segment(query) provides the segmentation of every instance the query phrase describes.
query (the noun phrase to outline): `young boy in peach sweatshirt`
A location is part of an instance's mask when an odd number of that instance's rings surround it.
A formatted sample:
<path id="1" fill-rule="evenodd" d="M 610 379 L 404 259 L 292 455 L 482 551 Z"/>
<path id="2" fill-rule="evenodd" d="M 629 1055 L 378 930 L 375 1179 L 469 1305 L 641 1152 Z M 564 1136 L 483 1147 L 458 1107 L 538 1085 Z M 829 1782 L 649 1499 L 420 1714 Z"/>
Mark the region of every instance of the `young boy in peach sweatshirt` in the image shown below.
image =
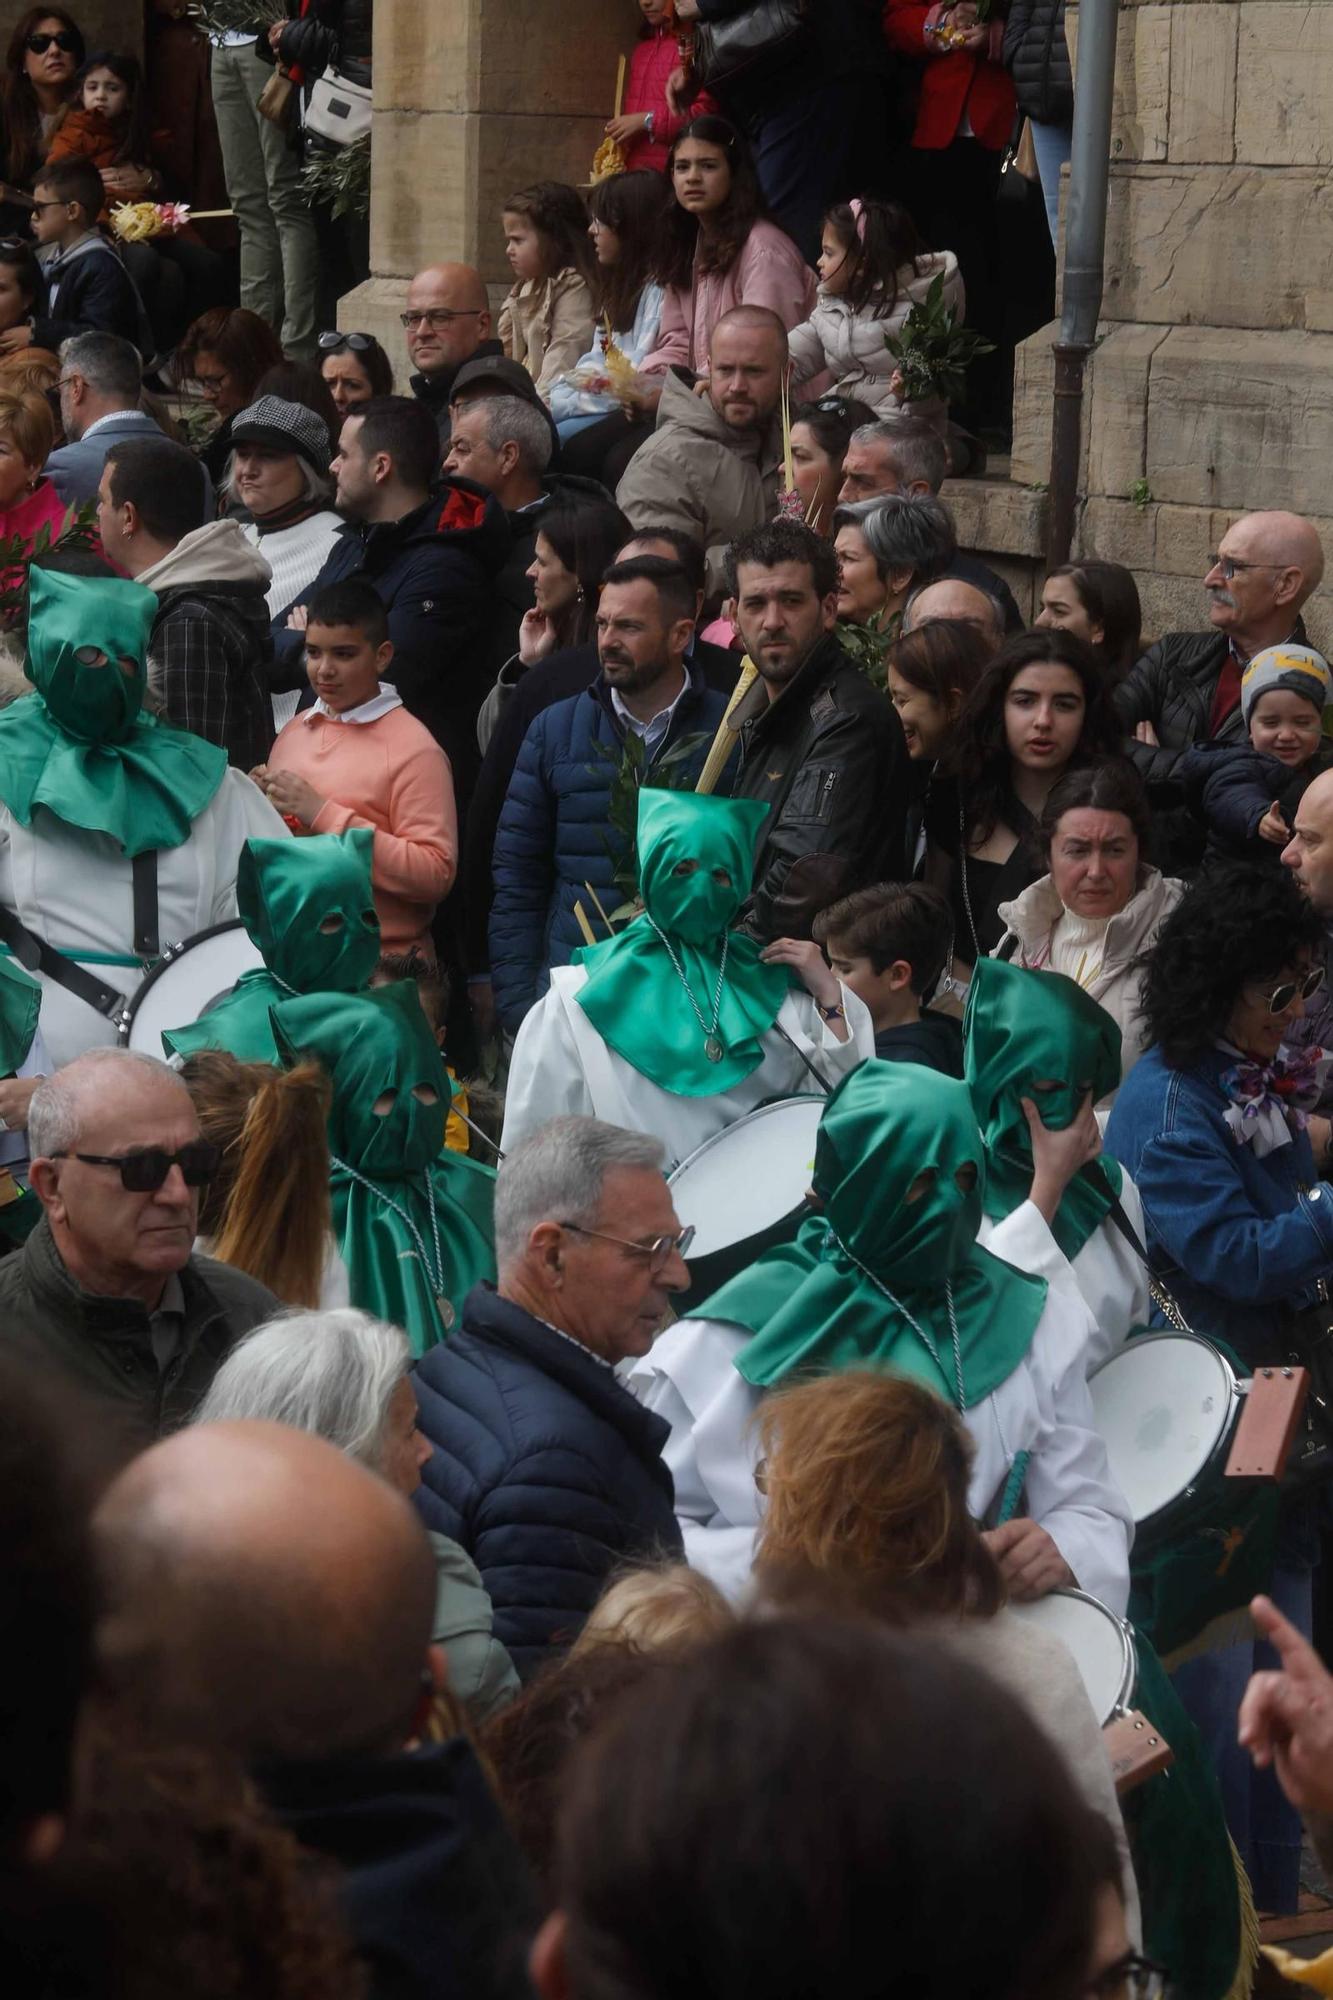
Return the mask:
<path id="1" fill-rule="evenodd" d="M 372 884 L 385 952 L 416 950 L 434 960 L 430 929 L 436 907 L 454 883 L 458 848 L 457 816 L 450 763 L 425 726 L 407 712 L 395 688 L 381 679 L 393 657 L 384 607 L 376 591 L 364 581 L 349 579 L 321 590 L 311 601 L 306 632 L 307 672 L 317 700 L 280 731 L 267 762 L 251 774 L 296 833 L 330 833 L 361 826 L 373 831 Z"/>

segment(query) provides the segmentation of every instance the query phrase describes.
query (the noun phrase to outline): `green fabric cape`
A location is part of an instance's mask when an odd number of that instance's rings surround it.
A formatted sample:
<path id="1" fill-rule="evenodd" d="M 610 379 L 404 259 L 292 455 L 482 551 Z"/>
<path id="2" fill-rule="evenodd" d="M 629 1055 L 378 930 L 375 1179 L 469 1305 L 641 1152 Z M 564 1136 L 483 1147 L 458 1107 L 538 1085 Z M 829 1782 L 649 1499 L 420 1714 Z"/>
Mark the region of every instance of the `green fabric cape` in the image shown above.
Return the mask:
<path id="1" fill-rule="evenodd" d="M 126 579 L 77 577 L 35 567 L 30 574 L 27 672 L 37 691 L 0 710 L 0 800 L 26 828 L 40 805 L 71 826 L 112 837 L 128 856 L 180 846 L 188 839 L 193 821 L 217 793 L 228 766 L 223 749 L 142 713 L 147 642 L 158 603 L 153 593 Z M 104 666 L 82 663 L 76 654 L 92 647 L 106 657 Z M 121 662 L 133 663 L 134 673 L 124 673 Z"/>
<path id="2" fill-rule="evenodd" d="M 29 1054 L 37 1028 L 41 1004 L 41 986 L 11 959 L 0 957 L 0 1076 L 8 1077 L 15 1074 Z"/>
<path id="3" fill-rule="evenodd" d="M 755 1334 L 736 1362 L 740 1373 L 755 1386 L 768 1387 L 796 1373 L 821 1374 L 857 1367 L 880 1367 L 910 1375 L 960 1407 L 945 1289 L 951 1280 L 961 1356 L 964 1408 L 974 1407 L 1009 1377 L 1027 1353 L 1046 1301 L 1046 1281 L 1021 1275 L 977 1246 L 985 1154 L 965 1086 L 919 1066 L 871 1061 L 844 1079 L 828 1101 L 816 1143 L 814 1190 L 823 1212 L 804 1224 L 794 1244 L 776 1248 L 694 1310 L 695 1316 L 735 1321 Z M 907 1312 L 926 1330 L 938 1361 L 907 1318 Z M 882 1283 L 902 1303 L 899 1311 L 880 1288 Z"/>
<path id="4" fill-rule="evenodd" d="M 750 889 L 756 840 L 769 810 L 765 803 L 646 788 L 639 792 L 637 845 L 644 912 L 619 936 L 574 954 L 590 975 L 576 1000 L 603 1039 L 637 1071 L 676 1096 L 709 1096 L 731 1089 L 750 1075 L 763 1061 L 762 1037 L 772 1026 L 790 985 L 785 968 L 762 964 L 758 945 L 747 934 L 729 931 Z M 704 1052 L 707 1037 L 653 922 L 669 940 L 705 1022 L 711 1022 L 725 939 L 728 949 L 716 1032 L 725 1053 L 712 1063 Z"/>
<path id="5" fill-rule="evenodd" d="M 418 1357 L 450 1331 L 466 1293 L 478 1281 L 495 1278 L 492 1169 L 442 1148 L 451 1084 L 425 1018 L 414 982 L 402 981 L 364 994 L 316 994 L 285 1000 L 271 1010 L 274 1039 L 286 1065 L 310 1057 L 322 1063 L 334 1086 L 329 1131 L 335 1235 L 349 1272 L 352 1303 L 404 1328 Z M 433 1213 L 442 1269 L 434 1273 Z"/>
<path id="6" fill-rule="evenodd" d="M 250 839 L 242 849 L 237 876 L 237 910 L 252 941 L 263 955 L 266 969 L 250 971 L 198 1021 L 164 1033 L 167 1052 L 184 1056 L 206 1049 L 224 1049 L 240 1061 L 280 1061 L 270 1018 L 270 1008 L 295 995 L 329 991 L 352 992 L 364 989 L 376 970 L 380 951 L 380 927 L 370 888 L 373 835 L 368 828 L 300 839 Z"/>
<path id="7" fill-rule="evenodd" d="M 1113 1018 L 1074 981 L 1059 973 L 1035 971 L 994 959 L 982 959 L 974 972 L 964 1017 L 965 1077 L 985 1143 L 987 1163 L 985 1214 L 1002 1221 L 1028 1198 L 1033 1172 L 1031 1138 L 1020 1100 L 1026 1096 L 1036 1103 L 1046 1126 L 1059 1131 L 1069 1127 L 1090 1090 L 1095 1102 L 1117 1088 L 1121 1078 L 1121 1030 Z M 1122 1168 L 1107 1154 L 1078 1172 L 1066 1189 L 1051 1229 L 1063 1254 L 1072 1261 L 1104 1219 L 1123 1184 Z M 1058 1088 L 1038 1092 L 1037 1084 L 1054 1082 Z"/>

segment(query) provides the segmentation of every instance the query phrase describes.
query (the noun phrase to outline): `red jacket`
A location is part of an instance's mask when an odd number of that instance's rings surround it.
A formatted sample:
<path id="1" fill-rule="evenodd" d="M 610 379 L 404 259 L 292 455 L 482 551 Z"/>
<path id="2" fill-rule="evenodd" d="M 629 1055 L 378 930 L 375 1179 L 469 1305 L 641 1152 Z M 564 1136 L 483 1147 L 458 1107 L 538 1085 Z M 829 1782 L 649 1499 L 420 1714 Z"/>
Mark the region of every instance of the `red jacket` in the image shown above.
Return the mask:
<path id="1" fill-rule="evenodd" d="M 626 149 L 626 170 L 666 169 L 670 145 L 685 123 L 697 115 L 718 113 L 719 106 L 706 90 L 698 92 L 685 117 L 675 115 L 667 104 L 666 85 L 679 60 L 675 29 L 664 22 L 638 41 L 631 57 L 623 107 L 624 114 L 652 111 L 654 118 L 654 139 L 640 134 Z"/>
<path id="2" fill-rule="evenodd" d="M 1003 31 L 1002 19 L 991 21 L 991 57 L 964 51 L 939 52 L 933 37 L 926 35 L 926 24 L 942 12 L 935 0 L 885 0 L 883 20 L 886 38 L 893 49 L 912 57 L 926 56 L 913 147 L 940 151 L 954 141 L 966 110 L 975 137 L 984 148 L 1002 152 L 1012 136 L 1016 112 L 1016 97 L 1012 79 L 998 59 Z"/>

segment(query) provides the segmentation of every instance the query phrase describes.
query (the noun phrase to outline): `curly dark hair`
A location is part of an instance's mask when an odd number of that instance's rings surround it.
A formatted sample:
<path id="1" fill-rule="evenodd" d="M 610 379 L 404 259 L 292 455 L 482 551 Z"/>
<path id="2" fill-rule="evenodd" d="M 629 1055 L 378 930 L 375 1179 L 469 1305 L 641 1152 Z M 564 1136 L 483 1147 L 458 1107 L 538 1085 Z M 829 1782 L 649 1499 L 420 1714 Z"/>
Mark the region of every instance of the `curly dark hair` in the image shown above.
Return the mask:
<path id="1" fill-rule="evenodd" d="M 588 234 L 588 213 L 579 191 L 567 184 L 549 180 L 535 183 L 511 195 L 504 201 L 502 213 L 522 216 L 532 225 L 541 246 L 544 279 L 550 280 L 566 267 L 575 269 L 595 296 L 599 272 Z"/>
<path id="2" fill-rule="evenodd" d="M 742 563 L 770 569 L 790 561 L 810 566 L 814 591 L 822 599 L 838 588 L 838 558 L 831 542 L 797 520 L 779 519 L 759 526 L 747 532 L 730 545 L 725 560 L 726 595 L 736 597 L 739 591 L 738 574 Z"/>
<path id="3" fill-rule="evenodd" d="M 1068 667 L 1081 682 L 1085 705 L 1081 731 L 1067 769 L 1099 756 L 1114 756 L 1122 747 L 1122 728 L 1112 707 L 1105 669 L 1087 644 L 1065 630 L 1053 629 L 1021 633 L 1005 643 L 982 675 L 962 712 L 948 767 L 957 778 L 965 805 L 968 842 L 975 845 L 985 841 L 1013 807 L 1012 764 L 1005 731 L 1006 698 L 1013 682 L 1027 666 L 1050 664 Z"/>
<path id="4" fill-rule="evenodd" d="M 1168 917 L 1143 963 L 1142 1010 L 1151 1043 L 1160 1048 L 1169 1067 L 1190 1068 L 1224 1031 L 1244 987 L 1278 979 L 1323 947 L 1324 923 L 1287 870 L 1234 864 L 1213 870 L 1191 887 Z"/>
<path id="5" fill-rule="evenodd" d="M 737 261 L 755 222 L 768 217 L 751 148 L 739 131 L 728 119 L 708 113 L 689 120 L 672 143 L 666 172 L 673 189 L 676 153 L 687 140 L 696 140 L 717 148 L 726 155 L 731 175 L 730 191 L 714 218 L 715 232 L 708 241 L 702 242 L 698 220 L 674 199 L 665 219 L 663 269 L 663 282 L 686 292 L 693 287 L 696 252 L 700 271 L 724 273 Z"/>

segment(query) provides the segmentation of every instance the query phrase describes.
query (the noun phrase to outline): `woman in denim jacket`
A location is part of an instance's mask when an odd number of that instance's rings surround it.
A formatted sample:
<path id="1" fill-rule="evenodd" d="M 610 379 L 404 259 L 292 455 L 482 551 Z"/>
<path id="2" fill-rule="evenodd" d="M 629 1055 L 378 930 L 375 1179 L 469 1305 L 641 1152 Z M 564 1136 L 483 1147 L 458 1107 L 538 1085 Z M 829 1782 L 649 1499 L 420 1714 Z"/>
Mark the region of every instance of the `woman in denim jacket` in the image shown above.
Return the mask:
<path id="1" fill-rule="evenodd" d="M 1284 1036 L 1323 980 L 1322 922 L 1287 874 L 1238 866 L 1213 873 L 1190 889 L 1163 926 L 1147 963 L 1142 1002 L 1150 1046 L 1120 1089 L 1104 1141 L 1133 1179 L 1142 1198 L 1150 1262 L 1192 1327 L 1233 1347 L 1248 1368 L 1285 1354 L 1284 1334 L 1294 1310 L 1315 1300 L 1320 1281 L 1333 1276 L 1333 1187 L 1318 1179 L 1305 1123 L 1319 1096 L 1320 1051 L 1284 1049 Z M 1294 1911 L 1299 1889 L 1300 1824 L 1269 1772 L 1254 1772 L 1236 1744 L 1236 1712 L 1251 1670 L 1276 1663 L 1268 1648 L 1247 1642 L 1202 1654 L 1177 1671 L 1176 1688 L 1214 1752 L 1233 1838 L 1249 1869 L 1259 1910 Z M 1270 1590 L 1307 1636 L 1311 1630 L 1312 1571 L 1319 1552 L 1317 1504 L 1299 1495 L 1284 1505 Z"/>

